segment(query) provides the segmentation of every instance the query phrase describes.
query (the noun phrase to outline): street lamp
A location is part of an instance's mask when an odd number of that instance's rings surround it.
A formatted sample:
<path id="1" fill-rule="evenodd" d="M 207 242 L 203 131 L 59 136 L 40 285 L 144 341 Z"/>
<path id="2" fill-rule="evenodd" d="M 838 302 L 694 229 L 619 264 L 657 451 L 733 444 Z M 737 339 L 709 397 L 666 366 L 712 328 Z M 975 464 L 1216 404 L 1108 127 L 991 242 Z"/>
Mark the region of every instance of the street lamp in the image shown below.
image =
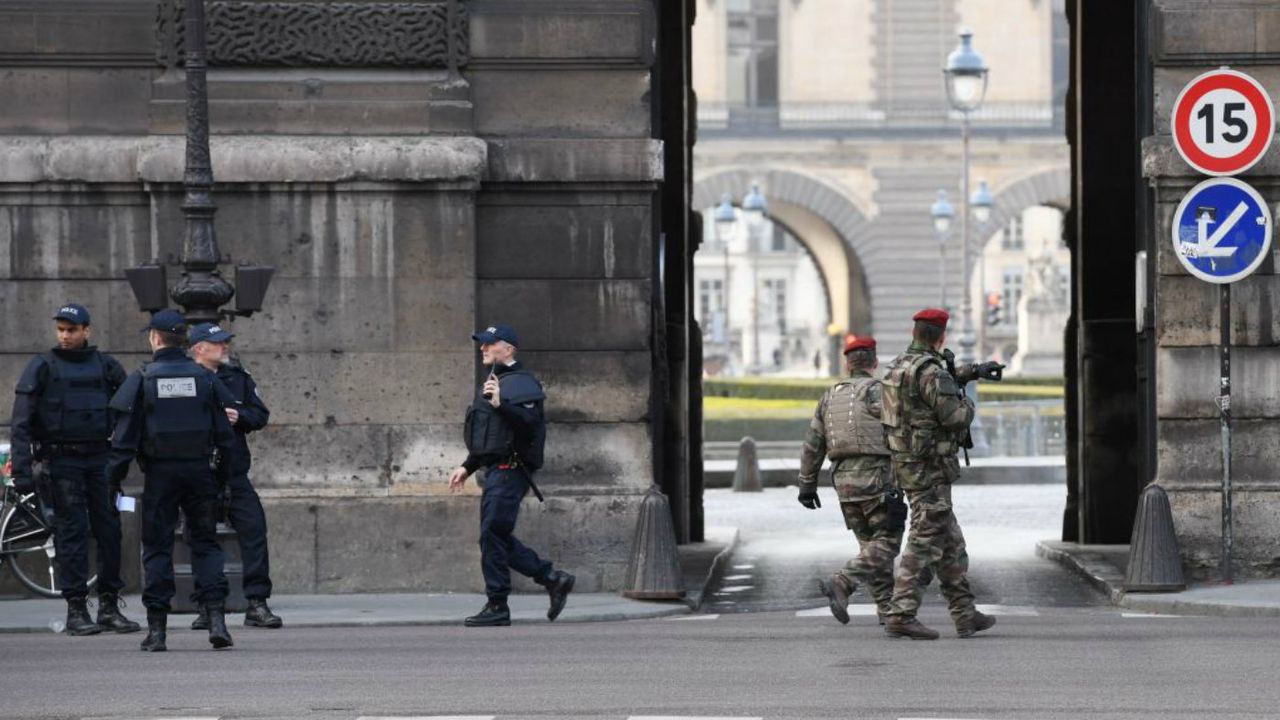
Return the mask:
<path id="1" fill-rule="evenodd" d="M 750 191 L 743 199 L 742 208 L 747 217 L 747 225 L 751 242 L 752 296 L 752 339 L 753 365 L 758 372 L 762 365 L 760 345 L 759 319 L 761 308 L 758 269 L 758 254 L 761 250 L 760 233 L 767 211 L 767 202 L 757 183 L 753 183 Z"/>
<path id="2" fill-rule="evenodd" d="M 970 292 L 971 288 L 968 220 L 969 212 L 970 114 L 982 105 L 987 86 L 988 70 L 983 59 L 972 47 L 972 32 L 966 28 L 959 31 L 960 45 L 950 53 L 943 71 L 948 99 L 952 107 L 962 114 L 963 167 L 962 172 L 962 202 L 964 206 L 961 213 L 963 294 L 961 302 L 962 321 L 960 338 L 962 361 L 972 363 L 974 340 L 971 315 L 972 311 Z"/>
<path id="3" fill-rule="evenodd" d="M 931 215 L 935 231 L 938 236 L 940 252 L 940 306 L 945 308 L 947 304 L 946 293 L 946 242 L 954 212 L 953 208 L 947 200 L 947 193 L 943 190 L 939 190 L 937 200 L 931 205 Z"/>
<path id="4" fill-rule="evenodd" d="M 721 201 L 714 211 L 714 224 L 717 242 L 722 245 L 724 260 L 724 276 L 721 300 L 722 328 L 724 335 L 726 366 L 730 363 L 732 352 L 732 341 L 729 320 L 729 303 L 731 283 L 731 275 L 728 234 L 737 219 L 730 194 L 726 192 L 722 196 Z"/>
<path id="5" fill-rule="evenodd" d="M 979 248 L 978 258 L 979 266 L 978 270 L 980 290 L 980 295 L 985 303 L 987 296 L 987 291 L 985 283 L 985 259 L 986 235 L 982 232 L 990 218 L 994 201 L 985 179 L 979 181 L 979 188 L 970 197 L 969 203 L 975 220 L 979 228 L 981 242 Z M 983 312 L 981 321 L 979 325 L 978 354 L 986 358 L 987 313 Z"/>

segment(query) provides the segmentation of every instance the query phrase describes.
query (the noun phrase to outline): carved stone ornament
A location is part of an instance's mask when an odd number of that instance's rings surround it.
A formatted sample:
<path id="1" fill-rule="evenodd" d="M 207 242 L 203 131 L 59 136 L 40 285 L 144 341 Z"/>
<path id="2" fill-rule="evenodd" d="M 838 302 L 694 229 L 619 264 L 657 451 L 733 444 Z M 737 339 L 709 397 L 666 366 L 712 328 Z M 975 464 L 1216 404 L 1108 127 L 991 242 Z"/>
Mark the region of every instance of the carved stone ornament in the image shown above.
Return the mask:
<path id="1" fill-rule="evenodd" d="M 465 7 L 459 0 L 404 0 L 397 2 L 323 2 L 299 0 L 207 0 L 207 41 L 210 66 L 336 67 L 379 67 L 455 69 L 466 64 L 468 53 L 468 31 Z M 180 1 L 159 0 L 157 20 L 158 62 L 169 67 L 183 64 L 183 12 Z"/>

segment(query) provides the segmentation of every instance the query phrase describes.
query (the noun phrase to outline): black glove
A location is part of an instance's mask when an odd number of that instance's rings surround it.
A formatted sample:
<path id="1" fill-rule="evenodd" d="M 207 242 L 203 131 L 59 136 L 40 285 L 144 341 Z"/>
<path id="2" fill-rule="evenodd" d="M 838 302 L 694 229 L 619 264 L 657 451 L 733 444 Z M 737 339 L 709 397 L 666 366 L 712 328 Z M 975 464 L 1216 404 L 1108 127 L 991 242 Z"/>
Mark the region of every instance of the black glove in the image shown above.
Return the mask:
<path id="1" fill-rule="evenodd" d="M 809 509 L 816 509 L 821 507 L 821 503 L 819 498 L 816 485 L 802 485 L 799 490 L 798 499 L 801 505 Z"/>
<path id="2" fill-rule="evenodd" d="M 989 361 L 975 365 L 975 374 L 981 379 L 993 381 L 1002 381 L 1002 373 L 1006 365 L 993 361 Z"/>
<path id="3" fill-rule="evenodd" d="M 15 476 L 13 479 L 13 486 L 18 493 L 23 495 L 30 494 L 36 491 L 36 483 L 34 478 L 30 476 Z"/>

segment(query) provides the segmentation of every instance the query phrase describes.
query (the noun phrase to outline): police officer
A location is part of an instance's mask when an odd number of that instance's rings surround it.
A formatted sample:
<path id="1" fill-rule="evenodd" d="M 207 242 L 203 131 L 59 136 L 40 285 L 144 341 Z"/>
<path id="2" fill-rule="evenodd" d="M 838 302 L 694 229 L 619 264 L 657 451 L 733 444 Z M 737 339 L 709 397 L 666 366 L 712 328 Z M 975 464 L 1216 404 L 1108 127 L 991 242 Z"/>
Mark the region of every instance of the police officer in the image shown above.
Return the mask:
<path id="1" fill-rule="evenodd" d="M 243 567 L 243 591 L 248 603 L 244 624 L 251 627 L 281 628 L 283 620 L 273 613 L 266 602 L 271 593 L 266 517 L 258 495 L 247 476 L 252 461 L 245 435 L 266 427 L 270 413 L 262 399 L 251 374 L 231 358 L 229 343 L 235 335 L 212 323 L 203 323 L 192 327 L 188 340 L 192 358 L 203 367 L 215 373 L 233 396 L 235 405 L 226 409 L 227 416 L 235 431 L 235 447 L 230 456 L 230 481 L 224 492 L 229 494 L 227 510 L 228 519 L 237 532 Z M 209 629 L 209 619 L 202 605 L 196 618 L 191 625 L 192 629 Z M 197 583 L 196 592 L 201 592 Z"/>
<path id="2" fill-rule="evenodd" d="M 811 510 L 821 506 L 817 491 L 818 474 L 826 456 L 833 461 L 832 478 L 847 527 L 855 533 L 861 552 L 840 571 L 819 582 L 819 589 L 828 599 L 832 614 L 840 623 L 849 623 L 848 602 L 859 581 L 866 583 L 881 618 L 888 616 L 893 589 L 893 563 L 899 552 L 908 509 L 890 473 L 889 453 L 881 423 L 881 384 L 872 374 L 877 366 L 876 343 L 873 337 L 851 337 L 844 346 L 845 366 L 849 376 L 824 393 L 813 416 L 802 453 L 798 501 Z"/>
<path id="3" fill-rule="evenodd" d="M 483 364 L 491 369 L 486 381 L 478 387 L 467 416 L 464 433 L 469 454 L 463 464 L 450 473 L 450 490 L 457 492 L 476 469 L 487 468 L 481 501 L 481 536 L 482 568 L 488 601 L 479 613 L 464 620 L 467 627 L 511 625 L 507 598 L 511 590 L 510 569 L 514 569 L 546 588 L 551 599 L 547 617 L 553 622 L 562 611 L 576 578 L 567 572 L 553 569 L 553 564 L 523 544 L 513 535 L 521 502 L 531 488 L 541 501 L 542 497 L 533 481 L 533 473 L 542 466 L 545 436 L 544 391 L 538 380 L 515 359 L 518 342 L 514 329 L 506 325 L 494 325 L 471 336 L 479 343 Z"/>
<path id="4" fill-rule="evenodd" d="M 957 455 L 963 435 L 975 416 L 975 406 L 959 385 L 980 378 L 998 380 L 1004 366 L 994 362 L 959 366 L 954 377 L 948 370 L 943 352 L 949 313 L 938 309 L 924 309 L 914 316 L 913 340 L 908 349 L 891 363 L 882 382 L 882 422 L 885 427 L 894 477 L 905 493 L 912 512 L 909 539 L 897 573 L 886 633 L 891 636 L 933 640 L 940 634 L 917 621 L 923 588 L 915 579 L 923 572 L 934 571 L 959 636 L 964 638 L 994 626 L 996 619 L 977 611 L 967 578 L 968 559 L 964 538 L 953 511 L 950 488 L 960 475 Z"/>
<path id="5" fill-rule="evenodd" d="M 137 632 L 141 626 L 125 618 L 119 610 L 119 593 L 125 586 L 120 574 L 122 531 L 116 502 L 120 492 L 119 482 L 108 483 L 104 469 L 114 419 L 108 407 L 111 397 L 125 379 L 125 371 L 115 359 L 88 344 L 92 331 L 88 310 L 80 304 L 66 304 L 54 314 L 58 346 L 31 359 L 18 382 L 12 416 L 11 440 L 14 482 L 20 493 L 36 491 L 32 460 L 43 461 L 51 479 L 55 510 L 55 547 L 58 564 L 58 582 L 68 606 L 65 633 L 72 635 L 89 635 L 109 630 L 120 633 Z M 99 604 L 96 624 L 87 612 L 88 536 L 91 530 L 97 551 Z"/>
<path id="6" fill-rule="evenodd" d="M 147 329 L 154 360 L 129 376 L 110 403 L 121 415 L 113 436 L 106 474 L 115 483 L 124 477 L 132 460 L 137 459 L 145 477 L 142 505 L 142 539 L 145 582 L 142 599 L 147 611 L 148 634 L 141 644 L 142 651 L 166 651 L 167 617 L 175 590 L 172 555 L 179 508 L 185 516 L 198 591 L 193 599 L 204 607 L 209 619 L 209 639 L 215 650 L 234 644 L 225 624 L 224 605 L 228 586 L 223 570 L 224 559 L 215 534 L 219 487 L 229 480 L 231 464 L 226 460 L 234 448 L 235 436 L 225 411 L 235 401 L 215 375 L 188 358 L 183 349 L 187 340 L 187 326 L 180 312 L 165 309 L 154 314 Z"/>

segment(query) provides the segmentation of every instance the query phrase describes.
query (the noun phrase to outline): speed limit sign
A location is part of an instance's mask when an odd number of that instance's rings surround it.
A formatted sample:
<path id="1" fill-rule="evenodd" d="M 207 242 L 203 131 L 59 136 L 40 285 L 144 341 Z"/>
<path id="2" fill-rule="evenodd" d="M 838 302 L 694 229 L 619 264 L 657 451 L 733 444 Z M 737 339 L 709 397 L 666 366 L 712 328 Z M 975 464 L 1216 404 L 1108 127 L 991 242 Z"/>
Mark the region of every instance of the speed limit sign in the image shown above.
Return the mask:
<path id="1" fill-rule="evenodd" d="M 1237 71 L 1224 68 L 1202 74 L 1187 84 L 1177 97 L 1172 110 L 1172 129 L 1176 148 L 1186 162 L 1201 173 L 1217 176 L 1235 175 L 1251 167 L 1266 153 L 1274 133 L 1275 117 L 1273 105 L 1266 91 L 1254 78 Z"/>

